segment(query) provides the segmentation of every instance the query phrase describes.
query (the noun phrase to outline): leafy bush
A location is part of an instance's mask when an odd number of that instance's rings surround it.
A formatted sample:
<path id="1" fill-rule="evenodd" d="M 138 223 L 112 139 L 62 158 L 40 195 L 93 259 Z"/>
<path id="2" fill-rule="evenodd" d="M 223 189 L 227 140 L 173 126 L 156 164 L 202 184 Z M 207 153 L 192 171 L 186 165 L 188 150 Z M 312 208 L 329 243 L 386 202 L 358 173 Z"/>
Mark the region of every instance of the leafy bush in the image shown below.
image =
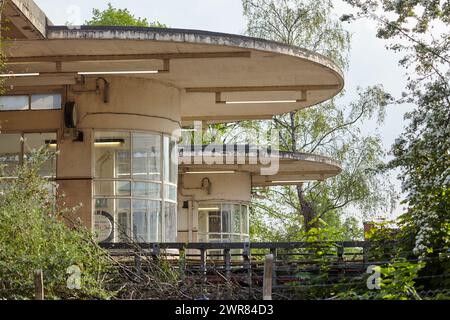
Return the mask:
<path id="1" fill-rule="evenodd" d="M 59 207 L 57 197 L 48 188 L 50 182 L 39 175 L 39 169 L 45 161 L 54 155 L 43 147 L 16 169 L 16 179 L 1 179 L 2 193 L 0 197 L 0 299 L 28 299 L 33 298 L 33 271 L 37 269 L 43 269 L 45 293 L 46 299 L 60 299 L 109 298 L 113 294 L 106 289 L 108 274 L 113 270 L 111 261 L 107 253 L 97 246 L 90 232 L 77 223 L 69 227 L 65 220 L 65 216 L 76 209 L 64 209 Z M 78 266 L 81 271 L 81 288 L 77 290 L 68 289 L 67 283 L 69 276 L 67 269 L 71 266 Z M 3 167 L 0 171 L 1 177 L 5 177 Z"/>

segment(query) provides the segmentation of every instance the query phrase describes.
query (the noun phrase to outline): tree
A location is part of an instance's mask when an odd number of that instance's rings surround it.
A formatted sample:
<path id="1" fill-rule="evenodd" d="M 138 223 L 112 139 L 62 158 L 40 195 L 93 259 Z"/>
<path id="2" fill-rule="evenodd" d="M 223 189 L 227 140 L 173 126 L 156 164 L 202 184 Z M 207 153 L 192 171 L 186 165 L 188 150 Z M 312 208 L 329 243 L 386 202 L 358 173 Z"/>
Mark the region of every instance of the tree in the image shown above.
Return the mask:
<path id="1" fill-rule="evenodd" d="M 435 287 L 450 287 L 450 279 L 441 276 L 450 271 L 450 262 L 445 253 L 450 246 L 450 2 L 437 0 L 423 1 L 375 1 L 345 0 L 357 9 L 356 14 L 348 14 L 342 17 L 343 22 L 366 17 L 376 22 L 378 30 L 377 37 L 387 40 L 387 48 L 404 54 L 399 63 L 407 70 L 408 82 L 402 97 L 398 98 L 398 103 L 408 102 L 415 105 L 415 109 L 406 115 L 408 125 L 404 134 L 396 140 L 392 150 L 395 159 L 388 164 L 387 169 L 398 168 L 402 171 L 400 177 L 406 197 L 405 202 L 407 210 L 400 220 L 404 239 L 408 239 L 404 246 L 404 250 L 410 250 L 426 262 L 426 266 L 421 272 L 430 278 L 426 283 L 429 289 Z"/>
<path id="2" fill-rule="evenodd" d="M 394 195 L 384 189 L 390 190 L 390 186 L 374 169 L 382 163 L 383 153 L 380 140 L 377 136 L 363 136 L 358 127 L 365 120 L 375 117 L 382 123 L 384 114 L 384 107 L 390 100 L 390 96 L 385 94 L 381 86 L 375 86 L 360 91 L 358 100 L 346 106 L 338 106 L 335 98 L 312 108 L 274 117 L 273 121 L 262 127 L 279 130 L 281 150 L 295 152 L 324 153 L 343 163 L 343 174 L 325 182 L 312 182 L 289 187 L 255 190 L 259 198 L 271 199 L 254 201 L 253 218 L 264 224 L 268 215 L 284 226 L 281 236 L 285 239 L 298 239 L 306 231 L 316 228 L 323 228 L 333 216 L 341 214 L 343 210 L 352 206 L 365 213 L 372 212 L 386 203 L 390 204 L 389 198 Z M 248 18 L 247 34 L 306 48 L 324 55 L 336 62 L 342 69 L 348 66 L 348 53 L 350 46 L 350 35 L 344 30 L 340 21 L 332 17 L 332 1 L 288 0 L 243 0 L 244 15 Z"/>
<path id="3" fill-rule="evenodd" d="M 97 26 L 128 26 L 147 27 L 151 27 L 166 28 L 167 26 L 157 21 L 153 22 L 149 22 L 146 18 L 137 18 L 126 9 L 118 9 L 113 7 L 111 3 L 108 3 L 108 8 L 102 11 L 98 9 L 93 9 L 92 13 L 93 15 L 92 19 L 85 22 L 86 25 Z"/>

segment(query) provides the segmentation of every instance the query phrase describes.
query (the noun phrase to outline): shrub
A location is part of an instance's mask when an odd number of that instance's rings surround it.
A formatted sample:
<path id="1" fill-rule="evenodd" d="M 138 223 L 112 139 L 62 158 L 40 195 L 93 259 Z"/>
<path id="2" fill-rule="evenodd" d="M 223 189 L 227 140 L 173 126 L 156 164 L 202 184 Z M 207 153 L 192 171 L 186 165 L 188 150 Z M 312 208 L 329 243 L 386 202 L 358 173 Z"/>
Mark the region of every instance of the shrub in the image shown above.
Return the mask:
<path id="1" fill-rule="evenodd" d="M 49 181 L 39 175 L 39 169 L 48 158 L 54 156 L 44 148 L 40 148 L 33 156 L 18 167 L 15 173 L 16 179 L 1 179 L 2 185 L 2 194 L 0 198 L 0 299 L 28 299 L 33 298 L 33 270 L 38 269 L 43 269 L 45 293 L 46 299 L 59 299 L 110 298 L 112 294 L 106 287 L 110 272 L 113 271 L 113 265 L 107 253 L 97 246 L 90 232 L 79 223 L 69 227 L 64 218 L 68 213 L 73 212 L 76 208 L 67 209 L 58 207 L 59 201 L 53 192 L 49 192 Z M 67 285 L 70 274 L 66 274 L 70 266 L 77 266 L 81 272 L 81 289 L 69 289 Z M 4 177 L 4 168 L 0 168 L 0 176 Z"/>

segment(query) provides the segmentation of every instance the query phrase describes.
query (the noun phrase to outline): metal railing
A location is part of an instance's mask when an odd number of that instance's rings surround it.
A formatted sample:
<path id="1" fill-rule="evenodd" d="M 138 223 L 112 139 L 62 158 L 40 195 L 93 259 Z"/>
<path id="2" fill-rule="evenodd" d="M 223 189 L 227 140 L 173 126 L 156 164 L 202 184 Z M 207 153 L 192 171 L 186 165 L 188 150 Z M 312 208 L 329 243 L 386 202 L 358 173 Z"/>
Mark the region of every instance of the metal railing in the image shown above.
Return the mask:
<path id="1" fill-rule="evenodd" d="M 341 274 L 352 275 L 360 275 L 365 272 L 369 262 L 367 258 L 372 243 L 361 241 L 345 241 L 341 242 L 259 242 L 195 243 L 118 243 L 102 244 L 101 246 L 109 251 L 111 255 L 124 258 L 128 257 L 130 262 L 134 262 L 136 266 L 142 266 L 141 260 L 146 257 L 155 260 L 163 260 L 169 262 L 176 268 L 188 274 L 207 276 L 220 272 L 228 279 L 235 278 L 246 278 L 246 282 L 257 283 L 262 279 L 262 275 L 265 255 L 270 254 L 274 255 L 274 283 L 300 281 L 299 274 L 322 272 L 325 264 L 328 273 L 337 279 Z"/>

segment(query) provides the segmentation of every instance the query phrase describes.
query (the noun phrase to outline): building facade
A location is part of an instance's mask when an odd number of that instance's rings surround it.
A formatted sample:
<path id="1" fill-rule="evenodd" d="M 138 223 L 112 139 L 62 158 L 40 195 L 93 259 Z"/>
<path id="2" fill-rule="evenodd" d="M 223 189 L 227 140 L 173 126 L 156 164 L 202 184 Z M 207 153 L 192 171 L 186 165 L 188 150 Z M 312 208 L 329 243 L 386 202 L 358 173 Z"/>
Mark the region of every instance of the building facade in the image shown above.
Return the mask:
<path id="1" fill-rule="evenodd" d="M 309 107 L 331 98 L 341 91 L 344 85 L 342 73 L 333 62 L 318 54 L 299 48 L 263 40 L 234 35 L 191 30 L 121 27 L 53 26 L 45 14 L 30 0 L 7 0 L 2 15 L 2 23 L 8 30 L 3 36 L 3 53 L 6 59 L 6 70 L 1 74 L 6 91 L 0 98 L 0 161 L 7 166 L 5 180 L 14 178 L 14 168 L 29 157 L 32 152 L 43 145 L 59 153 L 42 168 L 42 174 L 51 180 L 54 192 L 64 193 L 67 206 L 83 205 L 72 218 L 79 219 L 96 234 L 99 242 L 178 242 L 249 241 L 249 206 L 252 187 L 297 184 L 307 180 L 323 180 L 340 173 L 339 164 L 326 157 L 307 154 L 267 153 L 262 156 L 257 152 L 232 145 L 230 151 L 224 145 L 212 153 L 203 145 L 179 146 L 183 130 L 191 130 L 195 120 L 203 124 L 269 119 L 275 115 Z M 279 164 L 273 173 L 266 168 L 275 161 Z M 223 162 L 209 161 L 208 157 L 222 158 Z"/>

